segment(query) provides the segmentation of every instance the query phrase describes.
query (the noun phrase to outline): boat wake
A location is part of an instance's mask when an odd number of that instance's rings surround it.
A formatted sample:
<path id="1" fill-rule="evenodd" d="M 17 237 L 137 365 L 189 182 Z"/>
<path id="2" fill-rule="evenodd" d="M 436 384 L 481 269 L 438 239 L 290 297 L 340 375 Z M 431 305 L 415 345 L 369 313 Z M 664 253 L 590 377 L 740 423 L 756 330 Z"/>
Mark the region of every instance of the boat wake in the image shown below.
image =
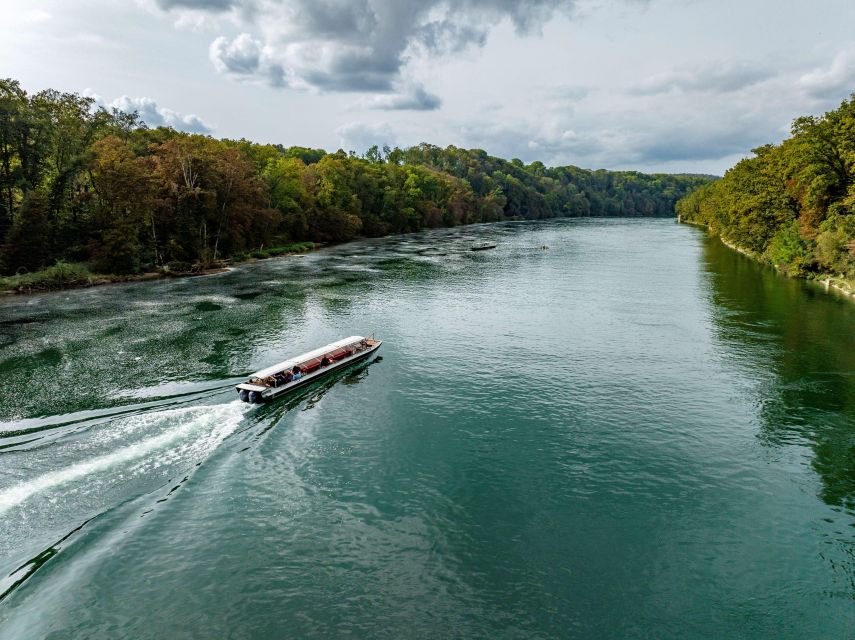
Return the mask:
<path id="1" fill-rule="evenodd" d="M 0 454 L 9 453 L 23 449 L 44 446 L 71 435 L 76 435 L 95 426 L 99 426 L 124 416 L 143 414 L 181 405 L 190 405 L 208 401 L 221 394 L 243 378 L 235 378 L 230 380 L 206 384 L 185 385 L 191 389 L 177 392 L 176 385 L 168 385 L 167 390 L 162 386 L 145 388 L 124 394 L 115 394 L 122 397 L 151 398 L 141 402 L 122 404 L 101 408 L 84 410 L 72 413 L 30 418 L 13 421 L 0 421 Z"/>
<path id="2" fill-rule="evenodd" d="M 0 424 L 0 589 L 0 603 L 78 539 L 79 533 L 92 522 L 142 498 L 149 507 L 138 515 L 149 513 L 156 495 L 162 503 L 190 477 L 193 470 L 216 453 L 227 438 L 234 436 L 238 443 L 232 450 L 239 454 L 268 433 L 286 413 L 303 404 L 305 409 L 312 409 L 335 384 L 356 384 L 364 378 L 370 365 L 382 359 L 378 357 L 348 366 L 345 375 L 317 381 L 279 403 L 261 407 L 234 400 L 216 404 L 219 398 L 234 397 L 230 387 L 225 395 L 222 386 L 145 403 L 32 419 L 27 424 L 13 423 Z"/>
<path id="3" fill-rule="evenodd" d="M 0 492 L 0 514 L 20 504 L 35 494 L 47 491 L 113 468 L 123 468 L 122 477 L 167 466 L 180 460 L 195 461 L 207 454 L 235 429 L 243 413 L 238 403 L 231 403 L 217 407 L 203 406 L 189 407 L 139 415 L 124 419 L 114 428 L 96 438 L 101 443 L 123 439 L 136 433 L 146 434 L 159 431 L 157 435 L 139 440 L 108 453 L 91 458 L 19 483 Z"/>
<path id="4" fill-rule="evenodd" d="M 76 436 L 53 442 L 50 447 L 10 452 L 3 456 L 4 468 L 0 478 L 0 557 L 11 557 L 27 551 L 23 546 L 38 543 L 33 537 L 51 537 L 68 528 L 69 523 L 83 521 L 133 497 L 152 492 L 201 463 L 239 426 L 247 410 L 246 406 L 236 400 L 225 404 L 187 406 L 118 417 Z"/>

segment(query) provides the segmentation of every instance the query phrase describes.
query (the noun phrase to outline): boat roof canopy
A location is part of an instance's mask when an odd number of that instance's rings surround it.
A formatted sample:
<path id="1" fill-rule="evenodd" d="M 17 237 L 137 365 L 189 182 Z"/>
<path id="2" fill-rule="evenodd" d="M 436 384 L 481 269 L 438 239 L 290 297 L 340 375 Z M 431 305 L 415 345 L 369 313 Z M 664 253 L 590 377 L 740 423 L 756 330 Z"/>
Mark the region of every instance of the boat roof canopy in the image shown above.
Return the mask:
<path id="1" fill-rule="evenodd" d="M 258 371 L 250 375 L 250 379 L 256 378 L 263 379 L 308 360 L 321 357 L 326 354 L 341 348 L 361 341 L 364 337 L 356 335 L 343 339 L 279 363 Z"/>

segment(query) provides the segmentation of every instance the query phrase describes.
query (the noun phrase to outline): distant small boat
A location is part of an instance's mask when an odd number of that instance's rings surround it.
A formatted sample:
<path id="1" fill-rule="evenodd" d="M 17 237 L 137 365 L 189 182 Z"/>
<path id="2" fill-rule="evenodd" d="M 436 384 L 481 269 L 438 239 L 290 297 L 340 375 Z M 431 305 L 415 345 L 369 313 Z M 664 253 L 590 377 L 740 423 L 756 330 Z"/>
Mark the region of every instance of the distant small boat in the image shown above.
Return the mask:
<path id="1" fill-rule="evenodd" d="M 417 250 L 416 253 L 421 256 L 444 256 L 448 254 L 437 247 L 428 247 L 421 249 Z"/>
<path id="2" fill-rule="evenodd" d="M 364 359 L 379 348 L 382 342 L 371 337 L 351 336 L 256 372 L 250 375 L 247 382 L 235 386 L 241 401 L 252 403 L 262 403 L 294 390 L 335 371 L 340 370 L 351 364 Z"/>
<path id="3" fill-rule="evenodd" d="M 475 245 L 471 247 L 471 251 L 480 251 L 492 249 L 496 248 L 497 244 L 481 243 Z"/>

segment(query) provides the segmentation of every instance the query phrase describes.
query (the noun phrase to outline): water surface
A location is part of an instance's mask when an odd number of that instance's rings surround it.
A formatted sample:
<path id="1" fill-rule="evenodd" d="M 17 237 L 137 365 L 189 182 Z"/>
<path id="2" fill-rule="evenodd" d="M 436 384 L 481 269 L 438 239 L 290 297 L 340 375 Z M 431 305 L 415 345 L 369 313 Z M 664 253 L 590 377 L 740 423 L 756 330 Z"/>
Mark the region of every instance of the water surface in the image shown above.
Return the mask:
<path id="1" fill-rule="evenodd" d="M 340 637 L 849 638 L 855 626 L 855 305 L 807 284 L 782 278 L 691 228 L 668 221 L 634 219 L 486 225 L 353 243 L 301 257 L 264 261 L 213 277 L 112 286 L 0 301 L 0 637 L 225 638 Z M 373 332 L 385 341 L 377 358 L 289 400 L 253 408 L 238 402 L 231 386 L 249 372 L 349 334 Z M 470 246 L 495 241 L 496 250 L 472 253 Z"/>

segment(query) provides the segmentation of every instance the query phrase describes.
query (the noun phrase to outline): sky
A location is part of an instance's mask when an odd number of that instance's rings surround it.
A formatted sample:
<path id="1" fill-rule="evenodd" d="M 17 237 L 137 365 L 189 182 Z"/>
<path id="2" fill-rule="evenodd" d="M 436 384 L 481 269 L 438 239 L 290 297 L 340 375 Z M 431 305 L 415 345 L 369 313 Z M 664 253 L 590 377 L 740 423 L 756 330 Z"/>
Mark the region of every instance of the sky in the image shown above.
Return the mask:
<path id="1" fill-rule="evenodd" d="M 828 112 L 855 91 L 855 1 L 845 0 L 0 0 L 0 77 L 14 77 L 29 93 L 48 88 L 90 95 L 103 105 L 138 111 L 150 126 L 166 125 L 188 131 L 266 143 L 364 151 L 372 144 L 408 146 L 422 142 L 482 149 L 501 157 L 593 168 L 721 174 L 755 147 L 784 140 L 795 116 Z"/>

